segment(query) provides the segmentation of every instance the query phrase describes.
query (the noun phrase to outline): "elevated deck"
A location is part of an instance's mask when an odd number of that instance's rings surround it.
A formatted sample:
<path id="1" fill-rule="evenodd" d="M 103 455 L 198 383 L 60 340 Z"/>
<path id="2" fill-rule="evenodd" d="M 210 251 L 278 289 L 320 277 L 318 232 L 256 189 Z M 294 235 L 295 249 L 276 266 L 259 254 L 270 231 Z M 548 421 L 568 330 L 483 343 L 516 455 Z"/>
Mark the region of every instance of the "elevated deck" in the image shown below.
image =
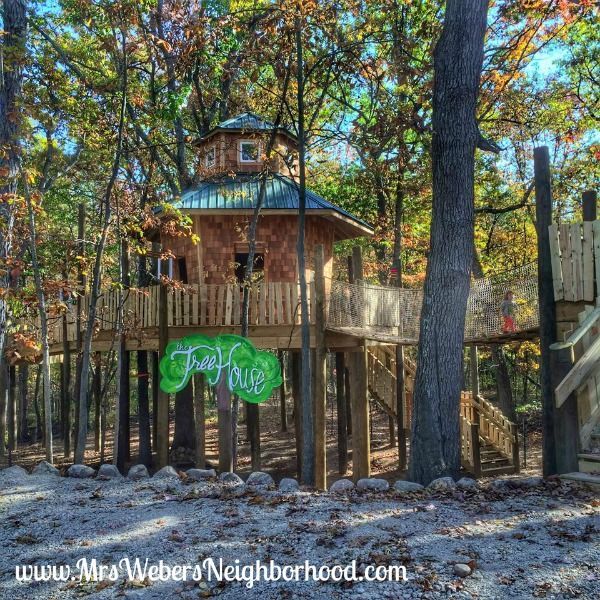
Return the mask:
<path id="1" fill-rule="evenodd" d="M 360 282 L 354 284 L 326 279 L 326 346 L 331 349 L 346 349 L 371 343 L 414 345 L 418 343 L 422 290 L 379 286 Z M 474 281 L 468 303 L 465 332 L 465 343 L 501 343 L 534 338 L 538 332 L 537 278 L 532 266 L 511 271 L 508 277 Z M 164 312 L 171 340 L 200 331 L 207 335 L 240 332 L 243 288 L 240 284 L 188 285 L 169 290 Z M 157 350 L 160 314 L 158 286 L 128 290 L 124 293 L 114 290 L 102 293 L 98 305 L 94 350 L 106 351 L 114 347 L 118 318 L 119 302 L 123 302 L 125 331 L 128 350 Z M 261 282 L 249 288 L 249 311 L 250 337 L 259 348 L 300 349 L 300 331 L 301 315 L 299 285 L 291 282 Z M 66 313 L 50 318 L 51 349 L 54 354 L 62 352 L 66 325 L 66 340 L 74 347 L 77 337 L 76 303 L 68 305 Z M 517 304 L 516 331 L 503 333 L 500 307 L 504 294 L 509 289 L 514 292 Z M 315 284 L 311 282 L 308 288 L 310 322 L 314 324 Z M 82 323 L 88 317 L 89 295 L 81 298 Z"/>

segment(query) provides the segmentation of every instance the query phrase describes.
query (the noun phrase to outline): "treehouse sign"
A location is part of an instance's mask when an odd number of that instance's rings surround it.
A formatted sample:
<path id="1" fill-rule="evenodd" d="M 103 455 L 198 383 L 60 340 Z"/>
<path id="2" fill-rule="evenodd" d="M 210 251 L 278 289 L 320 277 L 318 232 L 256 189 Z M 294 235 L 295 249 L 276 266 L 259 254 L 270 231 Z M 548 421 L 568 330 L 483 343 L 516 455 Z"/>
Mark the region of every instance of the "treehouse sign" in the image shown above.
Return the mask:
<path id="1" fill-rule="evenodd" d="M 160 362 L 161 381 L 160 386 L 165 393 L 174 393 L 184 389 L 193 373 L 201 373 L 206 376 L 207 382 L 214 386 L 224 379 L 229 390 L 244 400 L 251 403 L 261 403 L 270 397 L 273 389 L 281 385 L 282 379 L 279 360 L 270 352 L 257 350 L 247 338 L 227 334 L 212 338 L 201 335 L 191 335 L 169 343 Z"/>

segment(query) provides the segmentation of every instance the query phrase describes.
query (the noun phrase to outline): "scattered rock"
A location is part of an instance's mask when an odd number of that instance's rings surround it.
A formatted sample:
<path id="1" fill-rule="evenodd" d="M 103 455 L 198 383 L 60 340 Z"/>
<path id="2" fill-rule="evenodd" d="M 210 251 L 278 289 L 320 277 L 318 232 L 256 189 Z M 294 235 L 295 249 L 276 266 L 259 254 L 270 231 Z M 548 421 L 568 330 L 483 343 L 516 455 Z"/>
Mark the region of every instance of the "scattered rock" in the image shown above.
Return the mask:
<path id="1" fill-rule="evenodd" d="M 397 480 L 394 485 L 394 490 L 400 493 L 406 493 L 417 492 L 423 490 L 424 486 L 418 483 L 409 481 L 401 480 Z"/>
<path id="2" fill-rule="evenodd" d="M 389 490 L 389 483 L 387 480 L 379 478 L 363 478 L 358 481 L 356 485 L 356 489 L 360 491 L 374 491 L 381 492 Z"/>
<path id="3" fill-rule="evenodd" d="M 148 471 L 145 465 L 141 464 L 132 466 L 130 469 L 127 476 L 129 479 L 136 480 L 144 479 L 149 477 Z"/>
<path id="4" fill-rule="evenodd" d="M 17 465 L 12 466 L 1 470 L 1 474 L 12 479 L 22 479 L 28 477 L 28 472 L 23 468 Z"/>
<path id="5" fill-rule="evenodd" d="M 60 475 L 59 470 L 47 461 L 42 461 L 33 469 L 32 474 L 35 475 L 56 475 L 56 476 Z"/>
<path id="6" fill-rule="evenodd" d="M 75 464 L 70 466 L 67 472 L 68 477 L 84 479 L 85 478 L 90 478 L 94 476 L 96 472 L 94 469 L 86 465 L 79 464 Z"/>
<path id="7" fill-rule="evenodd" d="M 437 491 L 452 490 L 456 488 L 456 484 L 452 477 L 444 477 L 432 480 L 426 488 L 430 490 Z"/>
<path id="8" fill-rule="evenodd" d="M 102 464 L 98 471 L 97 477 L 101 479 L 105 479 L 120 478 L 121 474 L 116 466 L 112 464 Z"/>
<path id="9" fill-rule="evenodd" d="M 296 479 L 290 478 L 283 478 L 279 484 L 279 491 L 283 493 L 293 493 L 299 491 L 299 485 Z"/>
<path id="10" fill-rule="evenodd" d="M 179 476 L 176 470 L 172 466 L 168 465 L 159 470 L 154 474 L 153 478 L 174 478 L 179 479 Z"/>
<path id="11" fill-rule="evenodd" d="M 497 491 L 506 491 L 509 487 L 509 481 L 505 479 L 494 479 L 489 484 L 491 488 Z"/>
<path id="12" fill-rule="evenodd" d="M 469 565 L 462 563 L 458 563 L 454 565 L 453 570 L 454 574 L 460 577 L 468 577 L 471 573 L 472 571 Z"/>
<path id="13" fill-rule="evenodd" d="M 246 484 L 249 487 L 267 487 L 274 486 L 274 481 L 272 477 L 268 473 L 257 471 L 259 472 L 252 472 L 247 479 Z"/>
<path id="14" fill-rule="evenodd" d="M 460 489 L 465 490 L 474 490 L 478 488 L 478 482 L 474 479 L 466 477 L 463 477 L 456 482 L 456 486 Z"/>
<path id="15" fill-rule="evenodd" d="M 340 479 L 333 483 L 330 487 L 329 491 L 332 493 L 347 493 L 353 491 L 355 488 L 354 484 L 351 480 L 347 479 Z"/>
<path id="16" fill-rule="evenodd" d="M 199 481 L 208 479 L 212 479 L 216 478 L 216 473 L 215 469 L 205 469 L 191 468 L 186 471 L 187 478 L 193 481 Z"/>
<path id="17" fill-rule="evenodd" d="M 225 484 L 229 486 L 238 486 L 244 484 L 243 480 L 235 473 L 231 472 L 224 472 L 219 475 L 219 480 Z"/>
<path id="18" fill-rule="evenodd" d="M 518 488 L 529 489 L 537 487 L 543 484 L 543 477 L 535 476 L 524 478 L 517 478 L 506 480 L 504 480 L 507 486 L 513 488 Z"/>

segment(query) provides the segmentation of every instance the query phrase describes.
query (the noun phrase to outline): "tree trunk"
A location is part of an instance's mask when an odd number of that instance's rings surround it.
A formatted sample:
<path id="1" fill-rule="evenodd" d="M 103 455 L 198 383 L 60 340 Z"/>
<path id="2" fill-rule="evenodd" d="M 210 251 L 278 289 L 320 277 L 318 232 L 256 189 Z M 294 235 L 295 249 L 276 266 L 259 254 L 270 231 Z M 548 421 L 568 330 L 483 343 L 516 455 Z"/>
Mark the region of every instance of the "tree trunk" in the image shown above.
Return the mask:
<path id="1" fill-rule="evenodd" d="M 21 166 L 20 153 L 20 134 L 22 119 L 22 109 L 20 104 L 23 80 L 23 69 L 26 62 L 27 20 L 27 2 L 23 0 L 3 0 L 1 13 L 2 31 L 0 53 L 2 60 L 0 71 L 0 153 L 0 234 L 0 261 L 4 267 L 6 259 L 13 253 L 13 233 L 15 222 L 15 203 L 6 200 L 17 192 L 17 183 Z M 4 351 L 7 337 L 8 305 L 3 294 L 0 298 L 0 362 L 5 362 Z M 0 288 L 10 288 L 10 269 L 2 268 L 0 278 Z"/>
<path id="2" fill-rule="evenodd" d="M 430 250 L 425 283 L 420 329 L 418 364 L 415 385 L 410 464 L 410 476 L 412 480 L 425 484 L 438 477 L 457 474 L 460 468 L 459 408 L 462 377 L 464 326 L 472 263 L 474 228 L 474 155 L 480 137 L 476 120 L 476 105 L 483 58 L 483 49 L 488 4 L 487 0 L 447 0 L 444 27 L 434 53 L 433 130 L 432 148 L 433 198 Z"/>
<path id="3" fill-rule="evenodd" d="M 28 389 L 29 369 L 29 365 L 25 363 L 19 367 L 19 383 L 20 391 L 19 416 L 18 439 L 21 444 L 29 441 L 28 416 Z"/>
<path id="4" fill-rule="evenodd" d="M 145 351 L 137 351 L 138 391 L 138 405 L 139 439 L 139 462 L 149 467 L 152 459 L 151 450 L 150 423 L 149 390 L 148 353 Z"/>
<path id="5" fill-rule="evenodd" d="M 182 448 L 189 450 L 195 450 L 195 441 L 196 439 L 193 400 L 193 388 L 189 382 L 186 387 L 175 394 L 175 424 L 174 435 L 171 447 L 172 451 Z"/>
<path id="6" fill-rule="evenodd" d="M 103 425 L 102 420 L 102 370 L 101 353 L 96 351 L 94 358 L 94 371 L 92 389 L 94 400 L 94 451 L 98 453 L 100 451 L 101 443 L 101 433 Z"/>

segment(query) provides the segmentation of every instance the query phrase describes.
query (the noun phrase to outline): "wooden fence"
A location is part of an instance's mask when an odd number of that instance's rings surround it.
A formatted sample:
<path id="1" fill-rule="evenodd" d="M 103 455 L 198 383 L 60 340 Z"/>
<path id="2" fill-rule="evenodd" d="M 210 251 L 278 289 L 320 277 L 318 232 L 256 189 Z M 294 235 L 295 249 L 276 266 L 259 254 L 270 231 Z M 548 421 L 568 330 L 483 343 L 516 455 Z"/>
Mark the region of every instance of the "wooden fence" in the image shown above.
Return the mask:
<path id="1" fill-rule="evenodd" d="M 569 302 L 584 301 L 593 301 L 596 296 L 595 287 L 595 282 L 600 282 L 600 220 L 566 224 L 553 224 L 549 226 L 549 234 L 552 264 L 554 295 L 556 301 L 564 300 Z"/>

